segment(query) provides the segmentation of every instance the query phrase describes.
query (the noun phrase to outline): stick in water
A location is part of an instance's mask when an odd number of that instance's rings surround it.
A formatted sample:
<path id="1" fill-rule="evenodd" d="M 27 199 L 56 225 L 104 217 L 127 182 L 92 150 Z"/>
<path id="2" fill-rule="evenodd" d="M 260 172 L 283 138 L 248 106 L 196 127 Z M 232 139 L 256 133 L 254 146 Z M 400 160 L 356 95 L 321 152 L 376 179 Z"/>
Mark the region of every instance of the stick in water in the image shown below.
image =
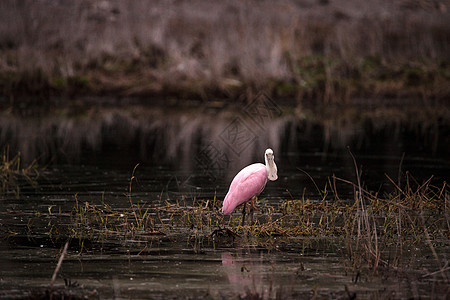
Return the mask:
<path id="1" fill-rule="evenodd" d="M 58 273 L 61 266 L 68 247 L 69 241 L 67 241 L 62 252 L 57 265 L 54 271 L 51 281 L 50 285 L 50 289 L 52 289 L 55 281 L 56 279 L 57 273 Z"/>

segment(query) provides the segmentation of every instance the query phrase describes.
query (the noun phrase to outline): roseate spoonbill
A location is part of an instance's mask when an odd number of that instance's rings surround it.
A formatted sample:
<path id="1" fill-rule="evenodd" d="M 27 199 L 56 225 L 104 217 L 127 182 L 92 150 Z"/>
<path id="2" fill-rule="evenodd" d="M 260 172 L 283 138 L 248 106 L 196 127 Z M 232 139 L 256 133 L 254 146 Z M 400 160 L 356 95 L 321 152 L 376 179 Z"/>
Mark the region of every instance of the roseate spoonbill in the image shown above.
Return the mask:
<path id="1" fill-rule="evenodd" d="M 273 150 L 269 148 L 265 152 L 265 165 L 261 163 L 256 163 L 248 166 L 243 169 L 236 175 L 231 183 L 229 190 L 223 202 L 223 206 L 222 210 L 223 214 L 231 214 L 234 209 L 239 205 L 244 204 L 243 208 L 242 225 L 244 225 L 246 204 L 251 199 L 250 209 L 251 223 L 253 218 L 254 202 L 257 196 L 263 191 L 267 181 L 267 179 L 273 181 L 277 180 L 277 168 L 274 159 Z"/>

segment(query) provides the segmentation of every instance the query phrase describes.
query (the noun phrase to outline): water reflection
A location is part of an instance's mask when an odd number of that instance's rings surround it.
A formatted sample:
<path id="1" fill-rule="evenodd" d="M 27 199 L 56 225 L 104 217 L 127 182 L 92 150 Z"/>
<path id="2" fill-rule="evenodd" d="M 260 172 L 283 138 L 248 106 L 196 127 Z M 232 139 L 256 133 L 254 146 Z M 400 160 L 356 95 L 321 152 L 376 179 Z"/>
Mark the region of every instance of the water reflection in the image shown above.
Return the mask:
<path id="1" fill-rule="evenodd" d="M 264 274 L 262 262 L 257 260 L 240 259 L 236 258 L 229 252 L 224 252 L 221 256 L 223 269 L 228 279 L 231 289 L 235 295 L 239 295 L 243 298 L 250 297 L 264 291 L 263 280 L 263 274 Z"/>
<path id="2" fill-rule="evenodd" d="M 281 115 L 273 115 L 261 121 L 248 113 L 237 110 L 226 110 L 214 111 L 201 109 L 169 111 L 161 108 L 149 108 L 138 106 L 131 106 L 127 108 L 93 108 L 75 115 L 62 112 L 37 118 L 24 118 L 4 113 L 0 119 L 0 146 L 9 145 L 12 153 L 21 151 L 23 160 L 30 161 L 38 157 L 42 161 L 82 163 L 99 166 L 108 165 L 130 169 L 139 162 L 156 166 L 167 165 L 174 169 L 187 171 L 200 170 L 208 178 L 224 178 L 228 180 L 244 166 L 257 161 L 263 161 L 263 152 L 268 146 L 274 150 L 282 170 L 291 167 L 304 167 L 313 159 L 335 158 L 349 170 L 353 170 L 353 162 L 346 153 L 348 145 L 356 155 L 378 158 L 376 165 L 386 166 L 384 172 L 397 174 L 402 154 L 406 152 L 406 159 L 413 157 L 443 159 L 448 161 L 450 155 L 447 148 L 450 138 L 447 134 L 450 122 L 444 110 L 431 119 L 429 114 L 406 113 L 389 117 L 388 111 L 333 111 L 317 115 L 310 115 L 308 111 L 300 109 Z M 347 155 L 344 160 L 340 154 Z"/>

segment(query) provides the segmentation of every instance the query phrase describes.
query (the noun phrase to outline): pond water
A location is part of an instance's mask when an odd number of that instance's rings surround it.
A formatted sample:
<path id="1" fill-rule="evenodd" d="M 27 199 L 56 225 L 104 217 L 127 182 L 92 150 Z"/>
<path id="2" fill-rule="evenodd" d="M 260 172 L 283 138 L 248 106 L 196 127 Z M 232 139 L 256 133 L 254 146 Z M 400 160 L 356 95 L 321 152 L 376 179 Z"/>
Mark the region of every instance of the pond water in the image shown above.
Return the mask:
<path id="1" fill-rule="evenodd" d="M 4 240 L 0 247 L 1 266 L 0 298 L 19 298 L 41 293 L 49 284 L 65 239 L 52 232 L 56 226 L 52 216 L 63 213 L 71 214 L 76 201 L 98 204 L 107 203 L 114 211 L 129 209 L 130 178 L 134 175 L 131 194 L 134 203 L 157 206 L 182 200 L 189 205 L 202 199 L 223 199 L 232 178 L 237 171 L 250 163 L 263 160 L 264 149 L 274 148 L 279 180 L 269 183 L 259 199 L 275 205 L 289 199 L 307 198 L 314 202 L 321 199 L 321 192 L 329 188 L 329 178 L 333 175 L 356 183 L 355 165 L 347 145 L 354 155 L 365 188 L 380 193 L 391 193 L 394 188 L 386 176 L 401 184 L 407 171 L 420 183 L 433 176 L 432 183 L 438 185 L 448 180 L 450 172 L 448 124 L 407 120 L 380 120 L 369 114 L 352 122 L 341 114 L 342 122 L 330 122 L 338 117 L 309 120 L 306 112 L 278 113 L 278 108 L 270 108 L 270 114 L 258 120 L 235 111 L 200 111 L 168 112 L 164 110 L 133 107 L 98 109 L 74 116 L 63 113 L 37 118 L 22 119 L 5 115 L 0 122 L 1 142 L 13 152 L 20 151 L 25 162 L 40 158 L 41 169 L 29 179 L 20 176 L 13 186 L 3 188 L 0 219 Z M 202 240 L 198 248 L 181 231 L 180 234 L 148 236 L 135 239 L 115 237 L 82 241 L 73 238 L 54 286 L 71 293 L 96 298 L 232 298 L 311 298 L 315 295 L 328 298 L 350 298 L 356 293 L 358 297 L 392 298 L 429 297 L 449 295 L 448 282 L 440 280 L 440 274 L 427 275 L 441 267 L 428 247 L 412 248 L 402 255 L 406 266 L 375 274 L 354 265 L 348 256 L 346 239 L 338 237 L 278 237 L 258 238 L 245 235 Z M 354 199 L 354 187 L 341 181 L 336 188 L 341 199 Z M 450 249 L 447 238 L 436 248 L 437 255 L 446 259 Z"/>
<path id="2" fill-rule="evenodd" d="M 372 297 L 383 298 L 407 298 L 428 295 L 432 298 L 446 295 L 448 287 L 437 280 L 422 277 L 422 271 L 413 272 L 402 270 L 377 276 L 359 275 L 342 255 L 344 247 L 340 241 L 310 239 L 292 239 L 280 242 L 276 249 L 269 250 L 265 247 L 251 245 L 252 241 L 243 241 L 247 246 L 236 244 L 231 247 L 218 246 L 214 248 L 206 248 L 200 253 L 196 253 L 185 244 L 161 240 L 151 245 L 151 250 L 140 253 L 127 251 L 138 247 L 126 245 L 107 246 L 96 254 L 88 253 L 79 256 L 69 250 L 69 257 L 66 258 L 55 286 L 79 295 L 91 294 L 103 298 L 150 298 L 154 299 L 189 298 L 225 299 L 236 297 L 249 298 L 258 296 L 266 299 L 279 298 L 286 299 L 311 298 L 316 294 L 323 298 L 347 298 L 355 294 L 360 298 Z M 59 249 L 46 246 L 37 246 L 14 245 L 14 252 L 11 245 L 2 246 L 2 298 L 27 296 L 47 286 L 52 275 Z M 417 250 L 412 250 L 407 260 L 420 269 L 435 269 L 434 259 Z M 72 286 L 65 286 L 64 280 L 72 282 Z M 144 248 L 145 244 L 139 246 Z"/>

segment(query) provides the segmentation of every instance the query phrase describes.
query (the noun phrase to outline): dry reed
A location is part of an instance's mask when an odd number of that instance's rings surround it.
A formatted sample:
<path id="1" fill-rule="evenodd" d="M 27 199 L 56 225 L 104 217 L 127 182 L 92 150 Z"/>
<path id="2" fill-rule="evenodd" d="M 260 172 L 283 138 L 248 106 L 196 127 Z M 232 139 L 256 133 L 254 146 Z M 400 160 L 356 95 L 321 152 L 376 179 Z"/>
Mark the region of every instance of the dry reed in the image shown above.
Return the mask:
<path id="1" fill-rule="evenodd" d="M 45 99 L 52 95 L 112 94 L 117 95 L 159 95 L 235 97 L 243 92 L 250 93 L 263 90 L 273 94 L 342 103 L 355 96 L 383 96 L 431 98 L 442 99 L 449 95 L 449 21 L 450 8 L 445 1 L 432 1 L 430 6 L 415 5 L 416 1 L 404 1 L 389 3 L 379 0 L 362 5 L 356 0 L 340 1 L 280 1 L 276 3 L 256 1 L 205 2 L 201 1 L 141 1 L 123 2 L 103 1 L 45 2 L 8 0 L 0 3 L 0 80 L 0 91 L 3 96 L 9 96 L 13 102 L 18 100 L 11 96 L 23 94 L 41 95 Z"/>

